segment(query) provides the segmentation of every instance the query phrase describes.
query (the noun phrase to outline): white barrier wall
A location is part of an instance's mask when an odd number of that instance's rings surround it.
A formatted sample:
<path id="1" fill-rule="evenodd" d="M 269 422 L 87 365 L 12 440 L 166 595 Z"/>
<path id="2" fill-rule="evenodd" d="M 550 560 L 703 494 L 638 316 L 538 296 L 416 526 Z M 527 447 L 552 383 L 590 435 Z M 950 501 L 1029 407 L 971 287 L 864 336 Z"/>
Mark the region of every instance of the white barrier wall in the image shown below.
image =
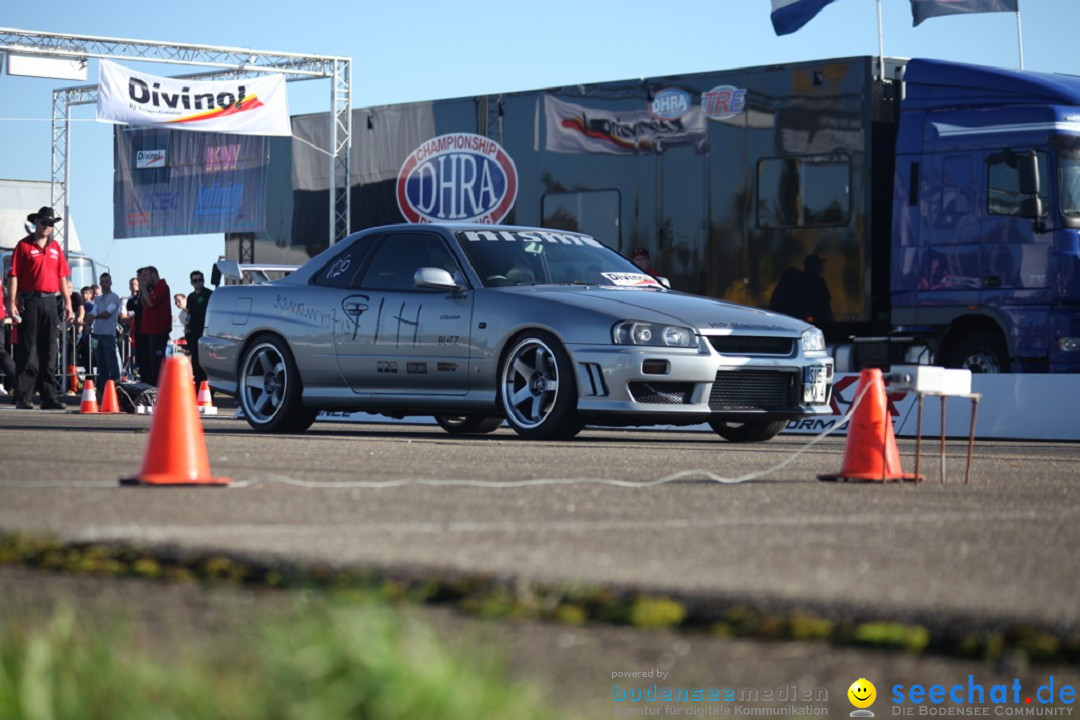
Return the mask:
<path id="1" fill-rule="evenodd" d="M 982 395 L 977 412 L 976 437 L 983 439 L 1080 440 L 1080 375 L 1020 374 L 973 374 L 971 391 Z M 836 376 L 832 403 L 834 414 L 790 422 L 784 433 L 816 434 L 834 426 L 849 409 L 856 395 L 859 377 L 857 373 L 843 373 Z M 915 394 L 910 392 L 888 392 L 888 406 L 897 436 L 915 436 L 917 428 L 917 403 Z M 951 396 L 945 400 L 946 436 L 967 438 L 970 427 L 971 399 Z M 928 396 L 924 399 L 923 436 L 940 436 L 942 403 L 940 397 Z M 847 427 L 841 427 L 833 434 L 845 434 Z"/>

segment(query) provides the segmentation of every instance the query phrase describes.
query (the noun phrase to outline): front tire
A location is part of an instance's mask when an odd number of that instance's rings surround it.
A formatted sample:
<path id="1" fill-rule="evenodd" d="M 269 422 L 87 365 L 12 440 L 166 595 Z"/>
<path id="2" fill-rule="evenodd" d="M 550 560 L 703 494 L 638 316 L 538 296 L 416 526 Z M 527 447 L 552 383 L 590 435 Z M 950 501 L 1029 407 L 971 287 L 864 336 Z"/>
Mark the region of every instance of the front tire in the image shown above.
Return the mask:
<path id="1" fill-rule="evenodd" d="M 499 369 L 499 399 L 508 423 L 513 430 L 524 438 L 542 440 L 573 438 L 585 425 L 577 411 L 577 388 L 569 356 L 554 336 L 546 331 L 534 330 L 519 337 L 504 356 Z"/>
<path id="2" fill-rule="evenodd" d="M 450 434 L 486 434 L 496 431 L 503 423 L 505 419 L 500 416 L 476 415 L 471 414 L 467 415 L 434 415 L 437 424 Z"/>
<path id="3" fill-rule="evenodd" d="M 260 432 L 275 433 L 303 432 L 309 428 L 316 418 L 317 411 L 304 406 L 301 399 L 301 378 L 293 357 L 286 343 L 279 338 L 268 335 L 257 339 L 246 352 L 241 367 L 239 400 L 246 420 L 252 428 Z"/>
<path id="4" fill-rule="evenodd" d="M 734 423 L 719 419 L 710 418 L 708 422 L 710 426 L 718 435 L 731 442 L 743 443 L 750 442 L 762 442 L 770 440 L 782 431 L 787 424 L 786 420 L 771 422 L 764 421 L 756 422 Z"/>

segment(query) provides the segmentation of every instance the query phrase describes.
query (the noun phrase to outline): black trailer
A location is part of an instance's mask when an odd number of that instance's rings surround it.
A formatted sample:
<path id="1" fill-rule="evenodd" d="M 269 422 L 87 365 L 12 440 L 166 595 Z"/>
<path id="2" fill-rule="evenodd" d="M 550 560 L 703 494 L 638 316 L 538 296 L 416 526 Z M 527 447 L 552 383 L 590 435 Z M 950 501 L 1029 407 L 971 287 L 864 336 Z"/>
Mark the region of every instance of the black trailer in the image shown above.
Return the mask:
<path id="1" fill-rule="evenodd" d="M 563 228 L 588 233 L 629 256 L 634 248 L 645 248 L 657 273 L 668 278 L 674 288 L 808 317 L 832 338 L 889 332 L 889 243 L 899 83 L 904 61 L 885 59 L 886 82 L 880 81 L 878 58 L 858 57 L 582 85 L 353 110 L 352 230 L 411 220 L 476 220 Z M 272 163 L 291 163 L 293 186 L 291 230 L 286 237 L 258 236 L 250 262 L 300 262 L 324 248 L 329 226 L 326 157 L 295 140 L 291 158 L 272 158 Z M 294 117 L 294 134 L 319 148 L 328 145 L 326 115 Z M 785 306 L 785 289 L 790 282 L 803 283 L 797 297 L 818 297 L 817 305 Z M 236 238 L 229 243 L 228 257 L 239 259 Z"/>

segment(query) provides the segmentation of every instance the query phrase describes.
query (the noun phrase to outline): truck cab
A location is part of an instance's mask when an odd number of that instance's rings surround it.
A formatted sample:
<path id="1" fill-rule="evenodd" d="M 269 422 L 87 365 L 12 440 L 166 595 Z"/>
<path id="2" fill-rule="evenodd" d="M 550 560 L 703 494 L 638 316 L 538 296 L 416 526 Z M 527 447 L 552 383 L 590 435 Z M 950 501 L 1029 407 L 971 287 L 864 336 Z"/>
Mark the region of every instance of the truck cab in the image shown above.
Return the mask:
<path id="1" fill-rule="evenodd" d="M 893 332 L 927 338 L 937 363 L 982 372 L 1080 372 L 1080 120 L 1080 78 L 971 66 L 931 60 L 911 60 L 906 66 L 898 132 L 894 189 L 891 278 Z"/>

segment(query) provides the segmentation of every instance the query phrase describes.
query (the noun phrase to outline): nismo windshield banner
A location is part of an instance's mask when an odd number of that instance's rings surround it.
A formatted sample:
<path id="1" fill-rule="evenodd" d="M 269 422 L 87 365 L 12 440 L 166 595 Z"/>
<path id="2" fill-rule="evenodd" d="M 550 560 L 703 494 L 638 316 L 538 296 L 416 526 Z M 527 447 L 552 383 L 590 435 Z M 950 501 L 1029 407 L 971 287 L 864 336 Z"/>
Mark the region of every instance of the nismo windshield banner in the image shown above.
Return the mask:
<path id="1" fill-rule="evenodd" d="M 101 60 L 97 109 L 97 121 L 143 126 L 159 126 L 182 130 L 209 131 L 232 134 L 283 136 L 291 135 L 285 78 L 280 75 L 224 81 L 202 81 L 161 77 L 133 71 L 106 60 Z"/>

